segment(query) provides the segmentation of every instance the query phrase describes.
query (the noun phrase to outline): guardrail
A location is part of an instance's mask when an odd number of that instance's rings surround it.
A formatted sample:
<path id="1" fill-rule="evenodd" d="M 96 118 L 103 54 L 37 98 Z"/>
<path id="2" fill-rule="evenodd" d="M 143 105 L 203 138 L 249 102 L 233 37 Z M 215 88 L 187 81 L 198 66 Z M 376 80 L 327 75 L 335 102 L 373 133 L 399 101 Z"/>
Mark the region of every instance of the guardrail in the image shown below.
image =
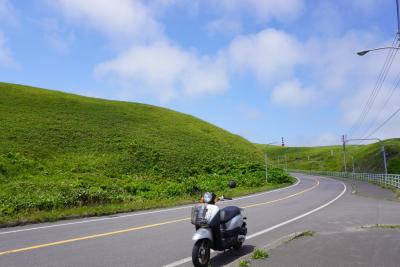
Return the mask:
<path id="1" fill-rule="evenodd" d="M 317 175 L 320 175 L 336 177 L 348 178 L 356 180 L 364 181 L 386 185 L 392 186 L 396 188 L 400 189 L 400 175 L 398 174 L 381 174 L 363 173 L 341 172 L 319 171 L 292 170 L 288 171 L 294 172 L 298 172 Z"/>

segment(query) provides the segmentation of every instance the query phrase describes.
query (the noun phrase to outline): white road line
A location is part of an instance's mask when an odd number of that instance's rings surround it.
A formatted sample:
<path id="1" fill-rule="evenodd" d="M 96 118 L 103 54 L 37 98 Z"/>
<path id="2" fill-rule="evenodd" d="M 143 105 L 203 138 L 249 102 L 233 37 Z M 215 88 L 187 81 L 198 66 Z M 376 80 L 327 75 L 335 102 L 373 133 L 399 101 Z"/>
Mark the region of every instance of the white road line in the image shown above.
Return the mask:
<path id="1" fill-rule="evenodd" d="M 340 198 L 346 192 L 347 188 L 345 184 L 341 182 L 342 186 L 343 184 L 343 189 L 341 193 L 333 199 L 326 203 L 312 210 L 293 218 L 273 226 L 255 233 L 245 238 L 248 240 L 256 237 L 276 229 L 290 223 L 300 219 L 318 211 L 326 207 L 334 202 Z M 162 266 L 165 267 L 173 267 L 178 266 L 191 261 L 192 257 L 187 257 L 189 258 L 182 259 L 172 263 Z"/>
<path id="2" fill-rule="evenodd" d="M 171 208 L 153 211 L 137 213 L 122 215 L 114 217 L 106 217 L 94 219 L 84 220 L 73 222 L 68 223 L 56 224 L 44 226 L 28 228 L 23 229 L 0 232 L 0 235 L 2 235 L 23 232 L 51 228 L 60 227 L 74 225 L 109 220 L 113 220 L 130 217 L 145 215 L 165 212 L 184 209 L 190 208 L 194 205 L 193 204 L 182 206 L 181 207 Z M 298 180 L 296 183 L 290 186 L 269 191 L 261 193 L 246 196 L 233 199 L 234 200 L 226 200 L 229 201 L 234 201 L 268 194 L 273 193 L 291 188 L 297 186 L 300 182 L 300 178 L 294 177 Z"/>
<path id="3" fill-rule="evenodd" d="M 191 261 L 192 259 L 192 257 L 188 257 L 177 261 L 163 266 L 164 267 L 173 267 L 178 266 Z"/>
<path id="4" fill-rule="evenodd" d="M 300 215 L 289 220 L 283 222 L 274 226 L 270 227 L 266 229 L 255 233 L 247 237 L 246 239 L 251 239 L 258 236 L 266 233 L 285 225 L 300 219 L 318 211 L 326 207 L 331 204 L 337 200 L 346 192 L 347 188 L 345 184 L 344 183 L 340 183 L 343 185 L 343 189 L 341 193 L 336 197 L 323 205 L 308 212 Z"/>

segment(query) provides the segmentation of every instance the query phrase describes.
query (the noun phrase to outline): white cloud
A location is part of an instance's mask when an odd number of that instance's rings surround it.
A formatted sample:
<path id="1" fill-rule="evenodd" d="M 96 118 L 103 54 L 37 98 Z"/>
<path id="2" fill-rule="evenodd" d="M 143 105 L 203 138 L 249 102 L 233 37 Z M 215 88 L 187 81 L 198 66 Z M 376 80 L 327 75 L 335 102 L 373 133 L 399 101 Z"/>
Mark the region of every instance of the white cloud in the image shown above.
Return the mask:
<path id="1" fill-rule="evenodd" d="M 256 74 L 258 79 L 268 85 L 270 85 L 287 77 L 292 74 L 295 65 L 301 63 L 303 59 L 301 51 L 301 44 L 298 43 L 295 38 L 285 32 L 272 29 L 266 29 L 256 34 L 239 36 L 234 39 L 228 48 L 227 55 L 231 64 L 236 71 L 249 71 Z"/>
<path id="2" fill-rule="evenodd" d="M 12 56 L 11 50 L 9 48 L 7 44 L 7 40 L 5 36 L 1 31 L 0 34 L 0 66 L 2 66 L 12 68 L 16 68 L 19 66 L 18 65 L 15 61 Z"/>
<path id="3" fill-rule="evenodd" d="M 129 50 L 122 53 L 116 58 L 98 65 L 95 72 L 99 76 L 111 75 L 121 80 L 130 87 L 133 93 L 155 96 L 162 101 L 168 101 L 182 95 L 196 95 L 205 93 L 211 94 L 226 90 L 228 83 L 227 73 L 226 73 L 223 62 L 216 59 L 201 57 L 163 41 L 149 45 L 133 46 Z"/>
<path id="4" fill-rule="evenodd" d="M 14 26 L 18 24 L 17 17 L 17 12 L 16 10 L 11 3 L 7 0 L 0 0 L 0 21 Z"/>
<path id="5" fill-rule="evenodd" d="M 315 138 L 312 138 L 310 141 L 310 145 L 313 146 L 325 146 L 338 145 L 340 142 L 340 136 L 337 136 L 339 135 L 333 133 L 325 132 L 326 133 L 322 133 Z"/>
<path id="6" fill-rule="evenodd" d="M 307 88 L 302 87 L 299 81 L 295 80 L 291 80 L 283 82 L 273 89 L 272 96 L 271 98 L 274 103 L 291 107 L 303 107 L 312 103 L 317 100 L 318 93 L 314 90 Z"/>
<path id="7" fill-rule="evenodd" d="M 203 94 L 213 94 L 228 89 L 228 76 L 223 58 L 219 56 L 212 57 L 199 55 L 192 51 L 186 50 L 172 44 L 164 34 L 162 25 L 158 23 L 155 17 L 160 11 L 157 9 L 162 9 L 172 5 L 184 5 L 181 0 L 159 0 L 151 2 L 145 2 L 138 0 L 119 0 L 118 4 L 105 0 L 89 0 L 85 1 L 73 0 L 58 0 L 54 7 L 60 10 L 73 25 L 86 25 L 105 35 L 111 44 L 117 44 L 119 52 L 117 56 L 105 62 L 99 63 L 95 68 L 96 77 L 107 77 L 121 86 L 120 94 L 132 98 L 152 96 L 163 102 L 172 100 L 182 96 L 195 96 Z M 52 31 L 47 38 L 62 50 L 65 44 L 58 34 L 54 34 L 54 27 L 50 27 Z"/>
<path id="8" fill-rule="evenodd" d="M 306 47 L 305 52 L 308 58 L 307 64 L 315 69 L 313 73 L 315 77 L 320 77 L 320 85 L 324 90 L 345 91 L 358 87 L 361 82 L 373 83 L 381 66 L 378 62 L 383 62 L 386 53 L 377 53 L 362 57 L 356 55 L 356 52 L 368 48 L 377 47 L 386 43 L 379 43 L 377 39 L 377 32 L 363 32 L 351 31 L 339 37 L 331 38 L 314 38 L 308 41 L 305 45 Z"/>
<path id="9" fill-rule="evenodd" d="M 71 23 L 81 26 L 86 25 L 93 28 L 102 33 L 114 41 L 128 40 L 129 41 L 144 41 L 158 39 L 162 33 L 162 27 L 152 16 L 147 7 L 137 0 L 120 0 L 116 1 L 100 0 L 59 0 L 51 2 L 55 8 L 60 10 Z"/>
<path id="10" fill-rule="evenodd" d="M 323 132 L 321 133 L 316 135 L 300 136 L 292 136 L 287 139 L 294 140 L 295 140 L 295 142 L 294 146 L 325 146 L 340 145 L 341 139 L 341 138 L 340 134 L 336 134 L 331 132 Z M 289 146 L 293 146 L 290 143 Z"/>
<path id="11" fill-rule="evenodd" d="M 223 49 L 215 56 L 197 55 L 194 51 L 189 51 L 173 45 L 166 41 L 160 41 L 145 45 L 134 45 L 115 58 L 98 65 L 95 72 L 99 77 L 110 76 L 123 83 L 126 91 L 131 88 L 133 94 L 156 96 L 159 100 L 168 101 L 181 96 L 195 96 L 203 94 L 214 94 L 228 90 L 230 77 L 236 73 L 247 72 L 253 73 L 264 85 L 273 85 L 288 77 L 292 74 L 294 66 L 302 62 L 303 58 L 300 52 L 302 46 L 292 36 L 284 32 L 273 29 L 267 29 L 256 34 L 239 36 L 233 40 L 229 46 Z M 310 93 L 308 89 L 303 92 L 309 97 Z"/>
<path id="12" fill-rule="evenodd" d="M 397 107 L 396 101 L 400 102 L 400 98 L 393 96 L 391 102 L 384 106 L 387 98 L 396 82 L 399 77 L 400 67 L 397 56 L 394 61 L 390 71 L 386 77 L 386 81 L 377 95 L 373 105 L 372 102 L 368 105 L 369 112 L 366 117 L 362 120 L 360 125 L 355 126 L 356 131 L 349 131 L 358 119 L 374 89 L 376 86 L 378 76 L 382 68 L 389 50 L 372 52 L 362 57 L 356 55 L 356 52 L 364 49 L 377 47 L 388 46 L 392 40 L 382 41 L 379 37 L 379 32 L 373 31 L 367 32 L 355 31 L 351 31 L 339 37 L 320 39 L 312 39 L 306 45 L 307 49 L 309 71 L 312 75 L 315 89 L 318 88 L 324 101 L 329 101 L 331 106 L 337 105 L 340 114 L 338 119 L 344 128 L 342 131 L 354 137 L 361 137 L 371 130 L 378 126 L 379 122 L 383 122 L 388 115 Z M 395 119 L 389 125 L 381 130 L 379 134 L 383 137 L 393 137 L 400 132 L 400 120 Z"/>
<path id="13" fill-rule="evenodd" d="M 261 110 L 257 108 L 252 107 L 245 104 L 241 104 L 237 107 L 237 111 L 247 119 L 250 120 L 256 120 L 260 118 L 263 114 Z"/>
<path id="14" fill-rule="evenodd" d="M 211 6 L 216 8 L 223 12 L 223 15 L 247 15 L 253 17 L 255 17 L 261 21 L 265 22 L 266 21 L 273 18 L 281 20 L 285 20 L 289 18 L 296 17 L 301 11 L 303 7 L 303 0 L 288 0 L 284 1 L 280 0 L 234 0 L 236 1 L 228 0 L 211 0 L 206 2 Z"/>
<path id="15" fill-rule="evenodd" d="M 208 31 L 236 33 L 243 30 L 243 21 L 250 19 L 259 24 L 275 20 L 279 21 L 296 18 L 302 12 L 304 4 L 301 0 L 286 1 L 276 0 L 238 0 L 234 1 L 222 0 L 194 0 L 189 2 L 182 0 L 159 0 L 148 2 L 137 0 L 121 0 L 117 3 L 105 0 L 70 1 L 64 0 L 57 0 L 58 7 L 69 21 L 77 26 L 85 25 L 105 35 L 111 43 L 123 41 L 125 45 L 119 48 L 119 53 L 113 58 L 96 66 L 95 72 L 98 77 L 106 77 L 121 85 L 120 93 L 130 97 L 154 97 L 163 102 L 184 97 L 219 93 L 229 89 L 229 83 L 232 76 L 245 73 L 255 76 L 262 86 L 271 90 L 271 101 L 276 104 L 292 107 L 303 108 L 314 101 L 320 103 L 326 101 L 332 106 L 343 98 L 354 99 L 358 97 L 355 92 L 372 87 L 381 66 L 375 62 L 383 62 L 385 54 L 376 53 L 362 58 L 355 56 L 355 52 L 361 49 L 383 45 L 379 40 L 380 33 L 375 31 L 367 32 L 350 31 L 343 35 L 338 32 L 342 25 L 329 25 L 331 20 L 320 21 L 323 29 L 330 26 L 332 34 L 323 35 L 304 41 L 285 31 L 269 28 L 253 34 L 243 34 L 235 37 L 226 47 L 222 47 L 215 55 L 208 56 L 177 45 L 164 35 L 163 26 L 155 19 L 167 8 L 173 6 L 188 7 L 185 12 L 203 12 L 204 8 L 213 8 L 206 13 L 213 18 L 206 27 Z M 349 121 L 348 114 L 357 114 L 365 102 L 355 101 L 352 109 L 342 108 L 344 120 Z M 329 17 L 337 18 L 338 12 L 333 9 Z M 329 1 L 325 8 L 330 9 Z M 388 80 L 393 81 L 394 77 L 390 76 Z M 327 16 L 323 11 L 320 16 Z M 307 84 L 313 84 L 311 89 Z"/>
<path id="16" fill-rule="evenodd" d="M 389 83 L 381 89 L 375 100 L 374 105 L 371 105 L 368 115 L 360 126 L 356 128 L 357 130 L 351 133 L 353 138 L 355 137 L 359 138 L 366 137 L 366 135 L 371 133 L 375 129 L 400 107 L 397 103 L 400 103 L 400 94 L 397 87 L 397 89 L 393 87 L 395 83 Z M 364 88 L 359 88 L 351 97 L 343 100 L 341 104 L 341 108 L 343 113 L 343 120 L 348 125 L 353 125 L 357 120 L 365 104 L 368 100 L 371 91 Z M 388 122 L 383 128 L 370 137 L 388 138 L 398 137 L 398 133 L 400 132 L 400 117 L 399 114 Z"/>
<path id="17" fill-rule="evenodd" d="M 203 58 L 196 57 L 192 55 L 191 63 L 187 66 L 183 76 L 182 80 L 184 91 L 187 95 L 212 94 L 218 93 L 227 90 L 229 82 L 228 81 L 228 75 L 225 64 L 222 59 L 212 59 L 201 57 Z"/>
<path id="18" fill-rule="evenodd" d="M 352 4 L 354 8 L 354 10 L 361 11 L 366 14 L 368 15 L 372 15 L 377 14 L 376 10 L 386 2 L 383 0 L 354 0 L 349 2 Z M 395 8 L 394 1 L 393 2 L 393 8 Z"/>
<path id="19" fill-rule="evenodd" d="M 217 34 L 224 33 L 225 35 L 229 35 L 236 34 L 242 31 L 242 25 L 240 21 L 232 19 L 224 18 L 220 18 L 222 19 L 217 19 L 206 24 L 205 28 L 208 32 L 212 34 L 216 33 Z"/>
<path id="20" fill-rule="evenodd" d="M 61 54 L 66 54 L 69 50 L 71 46 L 75 39 L 75 36 L 73 32 L 68 30 L 61 26 L 57 20 L 52 18 L 44 18 L 40 23 L 41 27 L 42 27 L 44 32 L 44 36 L 46 40 L 54 50 Z"/>
<path id="21" fill-rule="evenodd" d="M 212 32 L 228 34 L 236 34 L 242 31 L 244 21 L 252 20 L 258 23 L 264 23 L 274 19 L 280 21 L 290 20 L 296 18 L 301 12 L 304 5 L 302 0 L 289 0 L 285 1 L 279 0 L 213 0 L 203 1 L 200 1 L 204 8 L 215 12 L 216 18 L 208 23 L 206 26 L 207 31 Z"/>

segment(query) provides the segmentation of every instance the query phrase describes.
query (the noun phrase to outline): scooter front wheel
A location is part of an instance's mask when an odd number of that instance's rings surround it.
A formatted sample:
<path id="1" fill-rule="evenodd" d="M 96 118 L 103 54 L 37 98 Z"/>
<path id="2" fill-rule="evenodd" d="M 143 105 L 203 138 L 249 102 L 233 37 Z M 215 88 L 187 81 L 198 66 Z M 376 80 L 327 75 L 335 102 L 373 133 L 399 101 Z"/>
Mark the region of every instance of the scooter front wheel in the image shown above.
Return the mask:
<path id="1" fill-rule="evenodd" d="M 207 267 L 209 263 L 210 259 L 210 240 L 206 239 L 200 239 L 194 244 L 192 252 L 192 261 L 195 267 Z"/>

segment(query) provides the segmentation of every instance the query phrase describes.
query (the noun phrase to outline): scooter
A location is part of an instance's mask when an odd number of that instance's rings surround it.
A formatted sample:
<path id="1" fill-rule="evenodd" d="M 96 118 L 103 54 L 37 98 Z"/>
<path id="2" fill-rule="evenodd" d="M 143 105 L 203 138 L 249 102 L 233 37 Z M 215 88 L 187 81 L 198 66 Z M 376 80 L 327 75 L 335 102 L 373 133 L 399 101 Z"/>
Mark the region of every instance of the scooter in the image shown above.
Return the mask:
<path id="1" fill-rule="evenodd" d="M 247 218 L 243 216 L 241 208 L 234 206 L 230 206 L 220 209 L 216 204 L 216 202 L 226 200 L 226 198 L 218 198 L 213 192 L 206 192 L 202 198 L 203 204 L 199 204 L 192 208 L 191 215 L 191 223 L 195 225 L 196 231 L 192 238 L 195 242 L 192 251 L 192 261 L 195 267 L 203 267 L 208 266 L 210 259 L 211 249 L 218 251 L 222 251 L 233 248 L 237 250 L 241 248 L 245 240 L 247 232 L 246 221 Z"/>

